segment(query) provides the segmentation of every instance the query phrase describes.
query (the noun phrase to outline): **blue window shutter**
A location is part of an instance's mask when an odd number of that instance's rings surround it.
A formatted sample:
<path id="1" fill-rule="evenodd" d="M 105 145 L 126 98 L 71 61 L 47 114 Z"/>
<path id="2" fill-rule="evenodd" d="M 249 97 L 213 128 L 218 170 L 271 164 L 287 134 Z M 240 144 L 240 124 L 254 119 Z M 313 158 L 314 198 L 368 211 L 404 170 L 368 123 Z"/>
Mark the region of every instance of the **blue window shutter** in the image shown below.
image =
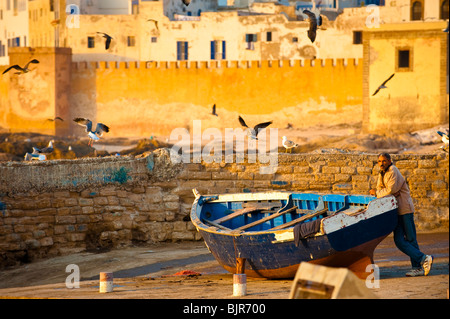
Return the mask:
<path id="1" fill-rule="evenodd" d="M 177 41 L 177 60 L 181 60 L 181 42 L 179 41 Z"/>
<path id="2" fill-rule="evenodd" d="M 214 60 L 215 58 L 215 48 L 214 41 L 211 41 L 210 44 L 211 53 L 210 56 L 211 60 Z"/>
<path id="3" fill-rule="evenodd" d="M 224 41 L 222 41 L 222 59 L 226 59 L 226 42 Z"/>
<path id="4" fill-rule="evenodd" d="M 185 45 L 185 59 L 183 60 L 188 60 L 188 43 L 186 40 Z"/>

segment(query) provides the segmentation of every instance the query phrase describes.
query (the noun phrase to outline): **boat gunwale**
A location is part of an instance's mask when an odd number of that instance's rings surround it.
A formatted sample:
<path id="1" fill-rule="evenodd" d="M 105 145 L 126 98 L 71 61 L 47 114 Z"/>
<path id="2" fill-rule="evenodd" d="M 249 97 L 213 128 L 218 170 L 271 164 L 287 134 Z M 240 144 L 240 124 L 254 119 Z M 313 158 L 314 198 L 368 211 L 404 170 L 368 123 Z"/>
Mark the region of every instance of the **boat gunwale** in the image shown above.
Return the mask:
<path id="1" fill-rule="evenodd" d="M 212 225 L 210 226 L 201 220 L 198 213 L 199 209 L 199 206 L 203 206 L 203 203 L 217 203 L 243 201 L 274 200 L 279 200 L 283 199 L 289 201 L 289 197 L 296 192 L 282 192 L 276 191 L 274 192 L 242 193 L 215 195 L 213 196 L 218 198 L 199 203 L 200 199 L 209 197 L 212 195 L 200 195 L 195 198 L 191 211 L 191 220 L 197 230 L 201 229 L 204 231 L 217 234 L 229 236 L 253 236 L 273 234 L 292 233 L 295 226 L 291 226 L 283 229 L 275 230 L 244 231 L 240 231 L 231 229 L 229 230 L 221 229 Z M 328 234 L 322 231 L 323 220 L 340 214 L 344 214 L 355 217 L 366 212 L 368 210 L 369 206 L 376 198 L 374 197 L 371 201 L 367 203 L 362 211 L 349 215 L 344 212 L 346 211 L 336 211 L 336 214 L 325 216 L 321 218 L 321 231 L 315 235 L 320 236 L 327 235 Z M 308 193 L 300 193 L 303 194 L 309 194 L 321 196 L 325 196 L 328 194 Z M 274 194 L 280 197 L 269 197 Z M 284 209 L 288 204 L 288 203 L 281 208 Z M 334 195 L 343 195 L 341 194 L 331 194 Z M 197 212 L 194 215 L 193 211 Z M 230 198 L 234 200 L 229 200 Z"/>

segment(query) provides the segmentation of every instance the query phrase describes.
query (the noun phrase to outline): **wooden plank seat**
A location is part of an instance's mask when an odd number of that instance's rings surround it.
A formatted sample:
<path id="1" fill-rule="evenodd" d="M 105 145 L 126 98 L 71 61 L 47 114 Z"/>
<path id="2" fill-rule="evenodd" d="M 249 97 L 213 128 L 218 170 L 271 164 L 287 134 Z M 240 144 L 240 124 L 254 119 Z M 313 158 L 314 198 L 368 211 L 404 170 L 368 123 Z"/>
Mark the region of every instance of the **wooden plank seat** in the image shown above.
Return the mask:
<path id="1" fill-rule="evenodd" d="M 287 228 L 301 222 L 320 215 L 326 213 L 327 213 L 328 209 L 326 208 L 319 210 L 306 215 L 304 215 L 291 221 L 275 227 L 268 230 L 278 230 L 282 229 Z"/>
<path id="2" fill-rule="evenodd" d="M 268 230 L 278 230 L 290 227 L 296 224 L 325 213 L 328 215 L 332 215 L 342 211 L 344 211 L 345 207 L 343 207 L 335 211 L 330 211 L 329 212 L 327 208 L 320 209 L 319 211 L 310 213 L 310 214 L 305 215 L 291 221 L 275 227 Z M 298 214 L 300 210 L 297 210 Z"/>
<path id="3" fill-rule="evenodd" d="M 293 206 L 293 207 L 287 209 L 283 211 L 279 211 L 271 215 L 256 221 L 242 226 L 238 228 L 235 229 L 238 230 L 244 230 L 263 223 L 267 221 L 278 217 L 297 209 L 297 206 Z"/>
<path id="4" fill-rule="evenodd" d="M 245 214 L 250 213 L 261 211 L 269 211 L 274 208 L 280 207 L 280 203 L 252 203 L 248 203 L 248 205 L 244 205 L 243 204 L 244 208 L 236 210 L 236 211 L 232 213 L 220 218 L 213 221 L 214 223 L 219 224 Z"/>

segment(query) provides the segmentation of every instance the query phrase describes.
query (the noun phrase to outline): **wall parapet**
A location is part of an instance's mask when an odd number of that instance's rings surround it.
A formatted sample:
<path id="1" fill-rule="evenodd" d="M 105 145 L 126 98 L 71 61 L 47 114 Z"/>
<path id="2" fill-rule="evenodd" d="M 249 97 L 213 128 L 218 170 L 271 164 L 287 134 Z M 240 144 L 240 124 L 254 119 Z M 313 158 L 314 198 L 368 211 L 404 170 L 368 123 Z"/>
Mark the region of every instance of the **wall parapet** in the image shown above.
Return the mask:
<path id="1" fill-rule="evenodd" d="M 194 198 L 192 189 L 197 188 L 200 193 L 205 194 L 269 191 L 277 190 L 322 193 L 367 194 L 376 184 L 378 171 L 376 154 L 279 154 L 277 171 L 272 174 L 260 174 L 259 163 L 249 163 L 246 157 L 242 163 L 188 163 L 172 164 L 168 149 L 161 149 L 136 157 L 112 157 L 71 160 L 58 160 L 36 163 L 0 163 L 0 269 L 37 258 L 48 257 L 104 248 L 125 247 L 132 244 L 202 239 L 190 221 L 189 214 Z M 418 231 L 448 231 L 449 219 L 449 156 L 441 154 L 427 155 L 393 155 L 394 162 L 407 180 L 416 209 L 415 218 Z"/>
<path id="2" fill-rule="evenodd" d="M 340 58 L 338 59 L 301 59 L 279 60 L 243 60 L 239 61 L 229 60 L 186 61 L 84 61 L 72 62 L 72 67 L 77 70 L 90 69 L 106 70 L 107 69 L 136 69 L 140 70 L 153 69 L 200 69 L 241 68 L 269 68 L 276 67 L 280 68 L 287 67 L 292 68 L 296 67 L 300 68 L 309 67 L 335 67 L 362 66 L 362 59 L 350 58 Z"/>

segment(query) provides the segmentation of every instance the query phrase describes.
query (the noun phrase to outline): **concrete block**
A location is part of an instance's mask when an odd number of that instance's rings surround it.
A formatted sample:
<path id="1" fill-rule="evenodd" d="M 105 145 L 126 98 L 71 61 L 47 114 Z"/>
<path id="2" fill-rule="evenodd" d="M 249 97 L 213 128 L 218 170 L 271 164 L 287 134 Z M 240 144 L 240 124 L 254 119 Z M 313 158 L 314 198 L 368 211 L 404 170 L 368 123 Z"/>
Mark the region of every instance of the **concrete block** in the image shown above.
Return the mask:
<path id="1" fill-rule="evenodd" d="M 289 299 L 374 299 L 377 297 L 366 286 L 365 281 L 359 278 L 349 270 L 345 268 L 334 268 L 317 265 L 305 262 L 301 262 L 291 287 Z"/>

